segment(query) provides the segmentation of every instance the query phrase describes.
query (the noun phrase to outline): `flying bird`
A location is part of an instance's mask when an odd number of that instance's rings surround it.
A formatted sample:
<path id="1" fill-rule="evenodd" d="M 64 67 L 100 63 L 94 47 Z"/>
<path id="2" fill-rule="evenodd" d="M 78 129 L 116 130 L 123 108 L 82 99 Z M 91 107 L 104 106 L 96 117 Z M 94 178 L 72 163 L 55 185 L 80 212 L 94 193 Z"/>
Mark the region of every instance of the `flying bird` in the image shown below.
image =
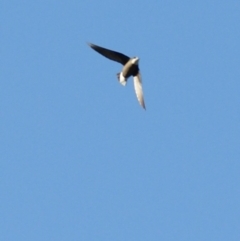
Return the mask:
<path id="1" fill-rule="evenodd" d="M 139 61 L 139 57 L 135 57 L 131 58 L 121 53 L 111 50 L 95 45 L 91 43 L 88 43 L 89 46 L 97 52 L 109 59 L 118 62 L 123 65 L 122 71 L 119 73 L 117 75 L 119 82 L 124 86 L 126 85 L 127 81 L 127 80 L 130 76 L 134 76 L 133 77 L 134 86 L 137 98 L 141 106 L 146 110 L 145 106 L 143 94 L 141 77 L 138 65 Z"/>

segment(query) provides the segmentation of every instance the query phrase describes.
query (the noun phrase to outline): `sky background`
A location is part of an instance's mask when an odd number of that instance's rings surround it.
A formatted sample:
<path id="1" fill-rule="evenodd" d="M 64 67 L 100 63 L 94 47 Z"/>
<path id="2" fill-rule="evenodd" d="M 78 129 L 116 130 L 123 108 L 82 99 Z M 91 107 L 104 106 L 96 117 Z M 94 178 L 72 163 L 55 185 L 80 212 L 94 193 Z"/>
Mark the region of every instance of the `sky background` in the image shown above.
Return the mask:
<path id="1" fill-rule="evenodd" d="M 240 30 L 240 0 L 191 1 L 131 0 L 33 1 L 1 0 L 0 5 L 0 240 L 7 241 L 68 241 L 72 240 L 93 241 L 161 241 L 199 241 L 233 241 L 240 240 Z M 133 56 L 139 56 L 145 101 L 147 110 L 142 109 L 136 99 L 131 78 L 125 88 L 118 83 L 116 75 L 121 69 L 121 65 L 105 58 L 88 47 L 86 41 Z"/>

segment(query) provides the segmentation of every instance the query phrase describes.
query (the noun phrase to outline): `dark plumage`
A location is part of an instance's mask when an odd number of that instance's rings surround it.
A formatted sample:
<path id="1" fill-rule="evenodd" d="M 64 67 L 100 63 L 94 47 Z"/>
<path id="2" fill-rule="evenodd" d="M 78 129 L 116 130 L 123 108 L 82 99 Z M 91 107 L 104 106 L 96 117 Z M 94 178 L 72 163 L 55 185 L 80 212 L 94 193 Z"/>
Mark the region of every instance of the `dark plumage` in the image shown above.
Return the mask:
<path id="1" fill-rule="evenodd" d="M 89 46 L 97 52 L 109 59 L 117 62 L 123 65 L 123 68 L 121 72 L 117 74 L 119 82 L 123 85 L 125 86 L 128 78 L 131 76 L 133 76 L 135 90 L 137 97 L 138 100 L 141 106 L 145 109 L 145 105 L 144 101 L 142 88 L 141 77 L 138 66 L 139 58 L 135 57 L 131 58 L 121 53 L 111 50 L 95 45 L 91 43 L 88 43 Z"/>

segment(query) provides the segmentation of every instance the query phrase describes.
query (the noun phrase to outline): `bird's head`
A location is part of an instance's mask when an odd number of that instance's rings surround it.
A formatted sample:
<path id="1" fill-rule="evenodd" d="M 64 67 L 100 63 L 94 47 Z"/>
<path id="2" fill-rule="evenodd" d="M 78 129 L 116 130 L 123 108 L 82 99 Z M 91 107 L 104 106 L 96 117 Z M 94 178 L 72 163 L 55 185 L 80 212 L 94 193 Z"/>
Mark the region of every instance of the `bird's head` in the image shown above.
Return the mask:
<path id="1" fill-rule="evenodd" d="M 140 59 L 137 57 L 133 57 L 132 60 L 132 64 L 133 64 L 137 65 Z"/>

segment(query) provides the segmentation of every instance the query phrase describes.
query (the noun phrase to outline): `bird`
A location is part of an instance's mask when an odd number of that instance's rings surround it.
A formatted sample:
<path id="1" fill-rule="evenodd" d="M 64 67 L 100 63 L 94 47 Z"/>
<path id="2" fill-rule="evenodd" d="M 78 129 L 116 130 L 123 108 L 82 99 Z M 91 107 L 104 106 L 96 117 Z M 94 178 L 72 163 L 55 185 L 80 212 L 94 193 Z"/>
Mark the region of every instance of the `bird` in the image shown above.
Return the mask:
<path id="1" fill-rule="evenodd" d="M 109 59 L 117 62 L 123 65 L 122 71 L 118 73 L 117 74 L 118 81 L 124 86 L 126 85 L 127 81 L 130 76 L 133 76 L 133 80 L 135 91 L 139 104 L 146 110 L 143 93 L 141 76 L 138 64 L 140 59 L 137 57 L 133 57 L 131 58 L 121 53 L 108 49 L 99 46 L 91 43 L 87 43 L 91 48 L 100 54 Z"/>

